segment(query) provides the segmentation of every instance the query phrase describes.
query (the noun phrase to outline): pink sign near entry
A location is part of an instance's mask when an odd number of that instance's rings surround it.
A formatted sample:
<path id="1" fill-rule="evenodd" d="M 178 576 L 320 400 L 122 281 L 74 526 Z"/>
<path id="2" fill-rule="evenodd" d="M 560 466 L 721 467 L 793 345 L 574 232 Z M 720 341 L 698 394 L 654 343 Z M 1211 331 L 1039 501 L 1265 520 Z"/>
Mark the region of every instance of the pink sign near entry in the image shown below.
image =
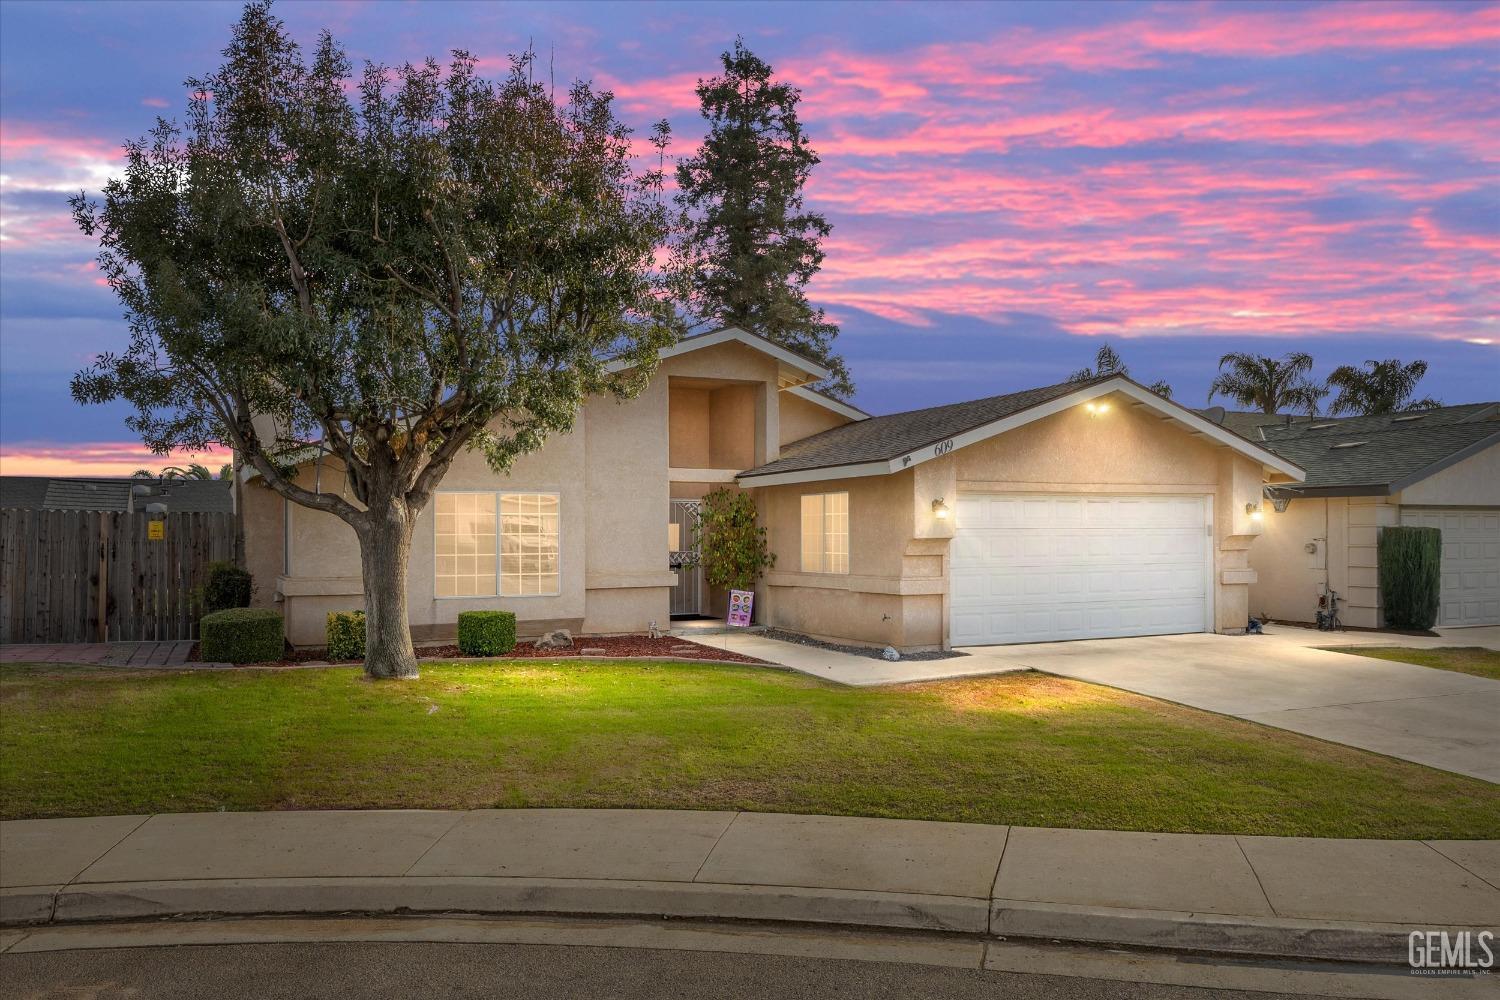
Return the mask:
<path id="1" fill-rule="evenodd" d="M 731 590 L 728 617 L 728 625 L 733 626 L 745 627 L 751 624 L 754 595 L 753 591 Z"/>

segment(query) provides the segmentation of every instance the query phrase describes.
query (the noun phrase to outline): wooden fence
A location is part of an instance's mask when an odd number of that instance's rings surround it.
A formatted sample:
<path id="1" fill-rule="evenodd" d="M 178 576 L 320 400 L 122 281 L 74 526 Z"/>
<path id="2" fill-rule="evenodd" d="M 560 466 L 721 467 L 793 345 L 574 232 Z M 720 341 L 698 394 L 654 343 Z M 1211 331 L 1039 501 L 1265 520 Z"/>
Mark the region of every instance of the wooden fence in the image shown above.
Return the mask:
<path id="1" fill-rule="evenodd" d="M 8 509 L 0 509 L 0 643 L 45 643 L 184 640 L 197 638 L 199 588 L 204 584 L 209 563 L 233 558 L 235 531 L 233 513 L 171 513 L 154 516 L 143 513 Z"/>

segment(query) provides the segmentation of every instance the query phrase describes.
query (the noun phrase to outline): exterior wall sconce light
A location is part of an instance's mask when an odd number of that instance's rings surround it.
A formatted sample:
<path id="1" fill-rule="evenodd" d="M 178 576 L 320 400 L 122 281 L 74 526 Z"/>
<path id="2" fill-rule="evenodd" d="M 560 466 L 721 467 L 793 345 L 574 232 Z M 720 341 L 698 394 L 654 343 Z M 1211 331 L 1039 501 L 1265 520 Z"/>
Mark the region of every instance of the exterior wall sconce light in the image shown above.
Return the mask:
<path id="1" fill-rule="evenodd" d="M 1271 498 L 1272 508 L 1278 513 L 1284 513 L 1288 508 L 1291 497 L 1286 495 L 1276 495 Z"/>
<path id="2" fill-rule="evenodd" d="M 1262 520 L 1263 514 L 1260 503 L 1248 502 L 1245 506 L 1245 512 L 1253 521 L 1258 522 Z"/>
<path id="3" fill-rule="evenodd" d="M 1085 408 L 1091 416 L 1096 416 L 1108 411 L 1110 407 L 1107 402 L 1090 402 L 1085 404 Z"/>
<path id="4" fill-rule="evenodd" d="M 943 498 L 938 498 L 932 501 L 931 508 L 934 516 L 939 520 L 945 520 L 950 517 L 951 511 Z"/>

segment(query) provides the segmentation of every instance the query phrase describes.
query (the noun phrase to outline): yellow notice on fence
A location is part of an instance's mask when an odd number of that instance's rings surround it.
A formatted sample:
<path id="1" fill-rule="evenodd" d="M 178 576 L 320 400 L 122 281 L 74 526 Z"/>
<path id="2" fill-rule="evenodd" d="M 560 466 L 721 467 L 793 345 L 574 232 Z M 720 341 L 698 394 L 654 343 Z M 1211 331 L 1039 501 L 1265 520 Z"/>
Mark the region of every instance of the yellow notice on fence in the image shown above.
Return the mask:
<path id="1" fill-rule="evenodd" d="M 148 539 L 155 541 L 164 540 L 165 536 L 165 522 L 161 520 L 152 520 L 148 522 Z"/>

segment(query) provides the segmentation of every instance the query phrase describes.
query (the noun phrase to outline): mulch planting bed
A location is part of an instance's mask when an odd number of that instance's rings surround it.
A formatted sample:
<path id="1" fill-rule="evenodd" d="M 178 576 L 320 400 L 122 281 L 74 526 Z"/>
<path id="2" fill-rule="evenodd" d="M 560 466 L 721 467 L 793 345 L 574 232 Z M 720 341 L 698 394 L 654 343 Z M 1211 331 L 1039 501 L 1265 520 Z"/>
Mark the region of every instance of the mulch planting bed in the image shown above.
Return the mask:
<path id="1" fill-rule="evenodd" d="M 519 642 L 508 655 L 492 658 L 498 661 L 518 659 L 560 659 L 575 658 L 585 655 L 606 658 L 668 658 L 714 660 L 764 665 L 766 661 L 676 637 L 653 638 L 643 635 L 600 637 L 575 637 L 572 649 L 538 649 L 532 642 Z M 322 649 L 291 650 L 282 661 L 253 664 L 257 667 L 296 666 L 313 663 L 358 664 L 361 660 L 329 660 Z M 449 660 L 467 657 L 456 644 L 416 646 L 418 660 Z M 199 649 L 195 644 L 188 661 L 200 661 Z"/>

